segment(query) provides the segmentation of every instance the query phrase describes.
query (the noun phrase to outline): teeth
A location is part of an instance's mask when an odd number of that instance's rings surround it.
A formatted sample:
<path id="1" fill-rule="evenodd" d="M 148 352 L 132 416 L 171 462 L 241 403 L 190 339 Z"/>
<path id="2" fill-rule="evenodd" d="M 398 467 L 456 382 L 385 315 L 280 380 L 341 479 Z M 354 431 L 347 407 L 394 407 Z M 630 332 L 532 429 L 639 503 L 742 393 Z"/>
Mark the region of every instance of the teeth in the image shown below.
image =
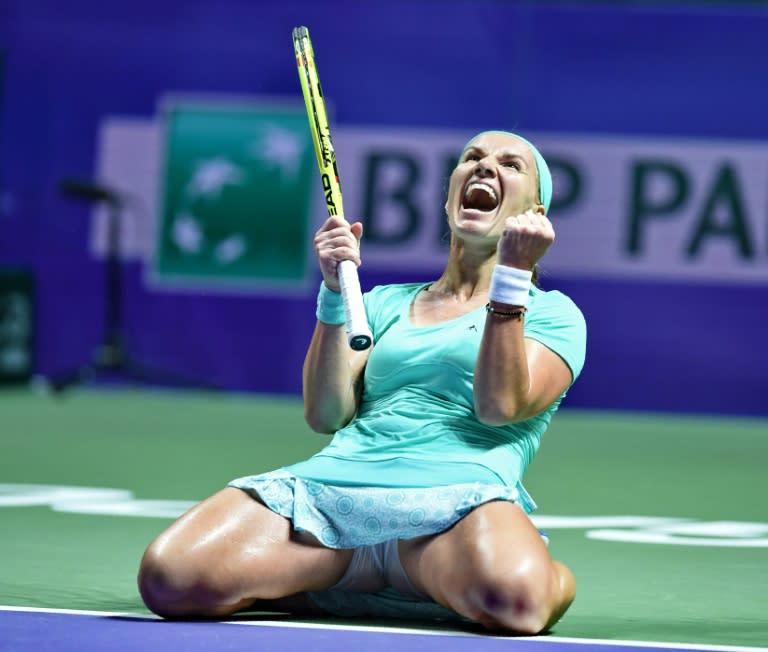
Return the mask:
<path id="1" fill-rule="evenodd" d="M 476 190 L 484 191 L 486 193 L 496 202 L 497 198 L 496 192 L 490 186 L 477 182 L 473 182 L 467 186 L 465 193 L 465 198 L 468 198 L 471 193 Z"/>

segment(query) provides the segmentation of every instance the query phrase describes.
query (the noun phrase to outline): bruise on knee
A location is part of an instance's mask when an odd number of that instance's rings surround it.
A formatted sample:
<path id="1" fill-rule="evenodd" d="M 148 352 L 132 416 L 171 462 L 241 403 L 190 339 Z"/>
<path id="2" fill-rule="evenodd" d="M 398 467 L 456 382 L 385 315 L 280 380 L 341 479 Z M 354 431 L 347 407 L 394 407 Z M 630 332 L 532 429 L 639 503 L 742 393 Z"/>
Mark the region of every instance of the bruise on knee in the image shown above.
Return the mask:
<path id="1" fill-rule="evenodd" d="M 167 618 L 192 617 L 214 617 L 232 613 L 233 605 L 238 601 L 233 599 L 229 592 L 212 580 L 213 574 L 194 561 L 165 554 L 150 546 L 142 559 L 137 580 L 139 592 L 146 606 L 157 615 Z"/>
<path id="2" fill-rule="evenodd" d="M 477 581 L 466 590 L 464 601 L 470 611 L 468 615 L 490 629 L 502 629 L 520 635 L 534 635 L 540 633 L 548 626 L 552 610 L 552 597 L 545 587 L 546 583 L 537 575 L 528 577 L 514 577 L 506 580 L 497 576 L 491 580 Z"/>

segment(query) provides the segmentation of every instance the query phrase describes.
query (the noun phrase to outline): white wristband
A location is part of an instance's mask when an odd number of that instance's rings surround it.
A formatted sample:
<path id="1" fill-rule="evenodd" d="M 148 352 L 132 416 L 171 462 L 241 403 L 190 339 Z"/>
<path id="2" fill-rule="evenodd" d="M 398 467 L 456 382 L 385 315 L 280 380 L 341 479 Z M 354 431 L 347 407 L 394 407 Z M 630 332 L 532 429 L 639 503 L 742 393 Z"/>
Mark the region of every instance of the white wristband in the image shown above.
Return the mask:
<path id="1" fill-rule="evenodd" d="M 316 316 L 318 320 L 324 323 L 333 325 L 340 324 L 344 324 L 346 320 L 343 298 L 342 294 L 329 289 L 324 282 L 321 282 L 319 293 L 317 299 Z"/>
<path id="2" fill-rule="evenodd" d="M 493 269 L 489 294 L 489 300 L 513 306 L 526 306 L 528 301 L 528 294 L 531 286 L 532 272 L 498 264 Z"/>

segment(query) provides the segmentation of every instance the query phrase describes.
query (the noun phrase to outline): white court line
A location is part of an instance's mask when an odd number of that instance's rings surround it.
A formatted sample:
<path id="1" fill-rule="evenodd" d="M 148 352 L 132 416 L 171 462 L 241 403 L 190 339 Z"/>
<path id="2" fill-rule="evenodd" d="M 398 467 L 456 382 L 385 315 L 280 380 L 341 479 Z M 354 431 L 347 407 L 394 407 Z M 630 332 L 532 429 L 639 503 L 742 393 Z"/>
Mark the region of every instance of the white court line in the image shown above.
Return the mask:
<path id="1" fill-rule="evenodd" d="M 549 636 L 519 637 L 508 637 L 493 635 L 493 639 L 518 640 L 529 642 L 560 643 L 578 645 L 597 645 L 648 648 L 656 647 L 678 650 L 700 650 L 708 652 L 768 652 L 768 648 L 763 647 L 658 642 L 629 640 L 581 638 Z M 487 634 L 467 632 L 458 630 L 435 630 L 399 627 L 358 625 L 326 624 L 276 620 L 241 621 L 219 621 L 220 624 L 235 625 L 313 629 L 359 631 L 379 633 L 411 634 L 433 636 L 475 637 L 488 638 Z M 0 605 L 0 612 L 17 612 L 44 613 L 85 616 L 116 617 L 161 620 L 152 614 L 79 610 L 5 606 Z"/>

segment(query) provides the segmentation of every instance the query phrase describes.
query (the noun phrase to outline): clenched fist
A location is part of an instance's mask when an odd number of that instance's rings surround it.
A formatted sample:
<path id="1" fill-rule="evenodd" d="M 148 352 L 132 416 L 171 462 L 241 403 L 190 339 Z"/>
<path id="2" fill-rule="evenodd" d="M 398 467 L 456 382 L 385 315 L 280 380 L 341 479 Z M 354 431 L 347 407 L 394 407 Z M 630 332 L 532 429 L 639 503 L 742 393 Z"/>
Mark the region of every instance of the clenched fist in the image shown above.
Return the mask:
<path id="1" fill-rule="evenodd" d="M 314 246 L 318 259 L 322 275 L 327 288 L 340 293 L 340 287 L 337 268 L 340 261 L 350 260 L 360 267 L 361 262 L 359 245 L 363 230 L 363 225 L 359 221 L 351 224 L 340 216 L 333 216 L 328 218 L 322 226 L 316 233 L 314 239 Z"/>
<path id="2" fill-rule="evenodd" d="M 507 266 L 531 271 L 555 240 L 555 232 L 550 221 L 545 215 L 529 210 L 524 213 L 506 218 L 503 231 L 497 245 L 497 263 Z"/>

